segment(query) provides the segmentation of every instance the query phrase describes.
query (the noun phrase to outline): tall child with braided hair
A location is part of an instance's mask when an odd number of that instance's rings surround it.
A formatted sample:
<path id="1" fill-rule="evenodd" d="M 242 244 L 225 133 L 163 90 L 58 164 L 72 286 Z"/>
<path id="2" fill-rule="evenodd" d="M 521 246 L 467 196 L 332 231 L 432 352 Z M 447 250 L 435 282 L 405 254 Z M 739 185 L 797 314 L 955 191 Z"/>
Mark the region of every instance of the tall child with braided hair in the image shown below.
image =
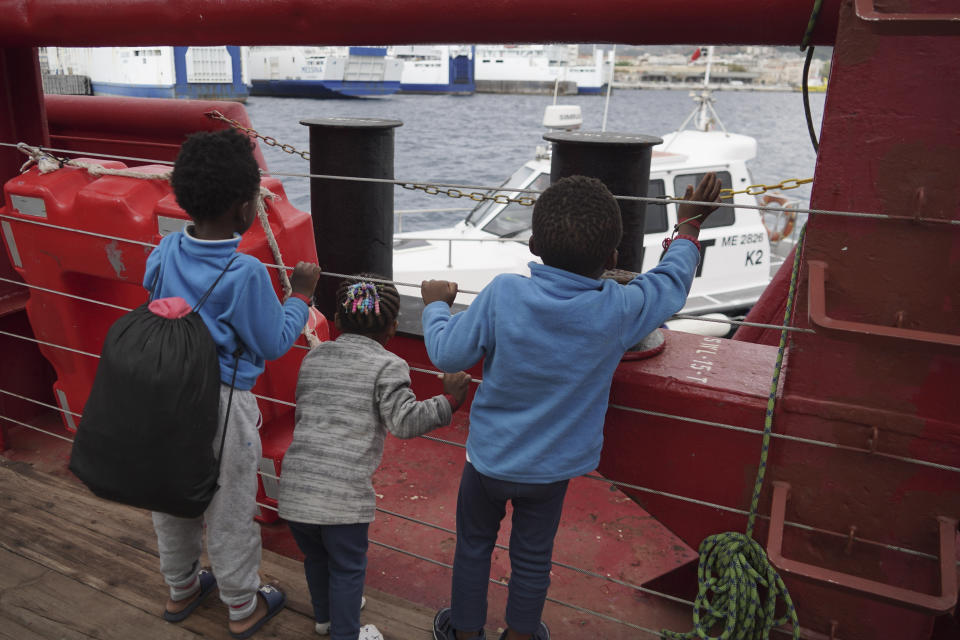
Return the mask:
<path id="1" fill-rule="evenodd" d="M 444 372 L 469 368 L 483 358 L 483 380 L 472 402 L 466 460 L 457 502 L 457 534 L 450 608 L 440 610 L 434 620 L 434 640 L 484 639 L 491 557 L 508 500 L 513 503 L 512 529 L 509 547 L 511 566 L 504 640 L 548 640 L 550 631 L 540 619 L 550 581 L 552 548 L 569 479 L 593 470 L 599 462 L 604 421 L 613 374 L 624 353 L 684 306 L 700 257 L 697 239 L 700 224 L 717 206 L 680 203 L 678 233 L 657 266 L 623 286 L 599 276 L 615 265 L 623 227 L 617 202 L 600 180 L 573 175 L 550 186 L 535 203 L 529 248 L 544 264 L 530 262 L 531 276 L 498 275 L 465 311 L 451 316 L 450 309 L 457 292 L 456 282 L 432 281 L 422 283 L 424 333 L 429 359 Z M 715 202 L 721 186 L 715 175 L 708 173 L 696 188 L 687 190 L 685 200 Z"/>
<path id="2" fill-rule="evenodd" d="M 383 640 L 375 625 L 360 626 L 369 524 L 374 519 L 376 502 L 371 477 L 381 461 L 386 432 L 401 438 L 413 438 L 449 423 L 453 413 L 465 399 L 470 375 L 460 372 L 443 375 L 443 394 L 419 402 L 410 387 L 409 368 L 405 361 L 383 348 L 398 328 L 399 296 L 393 284 L 377 282 L 379 275 L 363 274 L 345 281 L 337 291 L 335 326 L 342 333 L 335 341 L 323 343 L 309 352 L 301 366 L 296 393 L 296 424 L 292 443 L 284 456 L 279 496 L 279 515 L 288 521 L 291 532 L 305 557 L 304 569 L 312 601 L 317 634 L 330 634 L 333 640 Z"/>

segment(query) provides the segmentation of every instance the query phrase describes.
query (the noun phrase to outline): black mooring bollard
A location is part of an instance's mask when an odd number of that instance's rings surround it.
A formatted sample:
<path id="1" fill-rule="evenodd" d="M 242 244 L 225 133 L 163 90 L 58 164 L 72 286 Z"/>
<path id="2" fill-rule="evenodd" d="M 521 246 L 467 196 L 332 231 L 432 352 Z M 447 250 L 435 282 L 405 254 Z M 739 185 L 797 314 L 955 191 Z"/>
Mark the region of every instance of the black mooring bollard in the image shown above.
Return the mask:
<path id="1" fill-rule="evenodd" d="M 544 139 L 553 142 L 551 169 L 551 183 L 571 175 L 583 175 L 596 178 L 602 181 L 614 195 L 647 196 L 653 146 L 662 143 L 662 139 L 647 135 L 604 132 L 570 131 L 544 134 Z M 619 248 L 618 268 L 638 272 L 642 272 L 645 202 L 618 199 L 623 222 L 623 237 Z"/>
<path id="2" fill-rule="evenodd" d="M 364 182 L 318 178 L 311 178 L 311 206 L 315 239 L 320 266 L 325 271 L 348 274 L 374 272 L 392 280 L 392 264 L 394 185 L 389 183 Z M 394 129 L 403 124 L 397 120 L 352 118 L 325 118 L 300 121 L 310 128 L 310 171 L 314 174 L 390 179 L 394 178 Z M 316 307 L 332 322 L 335 309 L 335 292 L 340 283 L 340 279 L 321 276 L 315 292 Z"/>

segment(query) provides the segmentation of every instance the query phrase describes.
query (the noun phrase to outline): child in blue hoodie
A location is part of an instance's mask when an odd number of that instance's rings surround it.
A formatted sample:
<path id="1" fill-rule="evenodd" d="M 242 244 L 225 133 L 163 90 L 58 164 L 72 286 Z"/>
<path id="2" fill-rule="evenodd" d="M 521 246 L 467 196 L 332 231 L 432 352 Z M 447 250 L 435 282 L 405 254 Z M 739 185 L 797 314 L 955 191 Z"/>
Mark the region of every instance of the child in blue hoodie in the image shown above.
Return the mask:
<path id="1" fill-rule="evenodd" d="M 473 400 L 465 464 L 457 504 L 457 536 L 450 607 L 439 611 L 434 622 L 434 640 L 484 639 L 491 556 L 508 499 L 514 505 L 510 545 L 511 571 L 504 640 L 548 640 L 550 631 L 540 619 L 550 580 L 552 548 L 569 479 L 593 470 L 600 460 L 603 426 L 613 374 L 623 354 L 683 307 L 700 259 L 698 238 L 700 224 L 717 207 L 682 203 L 678 208 L 679 231 L 657 267 L 624 285 L 599 277 L 615 265 L 623 227 L 617 202 L 600 180 L 574 175 L 549 186 L 535 203 L 529 248 L 544 264 L 530 263 L 531 277 L 510 274 L 498 275 L 463 313 L 449 313 L 457 292 L 457 283 L 430 280 L 422 283 L 424 339 L 430 359 L 442 371 L 466 370 L 483 358 L 483 380 Z M 695 191 L 689 187 L 684 199 L 714 203 L 721 188 L 715 174 L 707 174 Z"/>
<path id="2" fill-rule="evenodd" d="M 273 586 L 260 584 L 261 539 L 256 514 L 257 471 L 262 449 L 258 429 L 261 417 L 252 389 L 267 360 L 279 358 L 291 348 L 308 320 L 308 304 L 321 271 L 316 264 L 298 263 L 291 277 L 292 295 L 281 305 L 265 266 L 256 258 L 236 251 L 242 235 L 254 221 L 261 177 L 249 138 L 233 130 L 193 134 L 183 143 L 174 166 L 171 181 L 176 199 L 193 221 L 184 231 L 168 234 L 149 256 L 143 283 L 155 298 L 181 297 L 193 306 L 222 272 L 223 276 L 199 311 L 217 346 L 221 379 L 219 428 L 214 440 L 218 454 L 228 401 L 230 408 L 218 480 L 219 488 L 204 515 L 197 518 L 182 518 L 156 511 L 152 515 L 158 542 L 161 570 L 171 592 L 162 616 L 173 623 L 185 619 L 217 586 L 229 612 L 229 632 L 235 638 L 248 638 L 285 606 L 285 595 Z M 212 573 L 199 569 L 204 525 Z"/>

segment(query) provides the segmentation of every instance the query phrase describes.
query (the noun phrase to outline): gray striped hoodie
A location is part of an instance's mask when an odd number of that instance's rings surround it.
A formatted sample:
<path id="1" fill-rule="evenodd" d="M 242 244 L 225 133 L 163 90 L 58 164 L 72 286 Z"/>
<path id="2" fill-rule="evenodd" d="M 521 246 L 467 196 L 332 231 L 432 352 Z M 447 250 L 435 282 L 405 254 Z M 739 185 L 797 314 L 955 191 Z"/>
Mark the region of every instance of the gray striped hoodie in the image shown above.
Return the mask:
<path id="1" fill-rule="evenodd" d="M 401 438 L 412 438 L 449 423 L 452 416 L 450 404 L 442 395 L 418 402 L 410 386 L 409 367 L 403 359 L 388 351 L 376 341 L 363 335 L 346 333 L 331 342 L 324 342 L 309 352 L 301 365 L 296 393 L 296 424 L 292 442 L 283 459 L 279 496 L 279 515 L 286 520 L 312 524 L 354 524 L 374 521 L 375 495 L 371 479 L 382 458 L 384 439 L 387 431 Z"/>

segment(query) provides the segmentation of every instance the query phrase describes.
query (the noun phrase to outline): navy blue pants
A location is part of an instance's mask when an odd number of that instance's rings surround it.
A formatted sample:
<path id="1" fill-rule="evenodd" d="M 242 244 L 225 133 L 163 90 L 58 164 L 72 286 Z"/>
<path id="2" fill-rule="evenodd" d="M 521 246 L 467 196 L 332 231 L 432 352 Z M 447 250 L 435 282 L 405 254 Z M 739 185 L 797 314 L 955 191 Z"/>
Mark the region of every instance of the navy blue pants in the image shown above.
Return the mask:
<path id="1" fill-rule="evenodd" d="M 369 523 L 342 525 L 319 525 L 287 522 L 298 546 L 305 555 L 304 568 L 316 622 L 330 622 L 330 633 L 332 640 L 357 640 L 360 627 L 360 613 L 367 561 L 368 535 Z"/>
<path id="2" fill-rule="evenodd" d="M 506 617 L 507 626 L 519 633 L 532 633 L 538 629 L 549 585 L 553 544 L 560 520 L 568 480 L 547 484 L 528 484 L 499 480 L 480 474 L 468 461 L 463 470 L 457 504 L 457 540 L 454 564 L 451 603 L 453 628 L 464 631 L 477 631 L 485 626 L 487 614 L 487 592 L 492 554 L 501 522 L 505 515 L 507 500 L 513 504 L 512 528 L 509 546 L 511 567 Z"/>

